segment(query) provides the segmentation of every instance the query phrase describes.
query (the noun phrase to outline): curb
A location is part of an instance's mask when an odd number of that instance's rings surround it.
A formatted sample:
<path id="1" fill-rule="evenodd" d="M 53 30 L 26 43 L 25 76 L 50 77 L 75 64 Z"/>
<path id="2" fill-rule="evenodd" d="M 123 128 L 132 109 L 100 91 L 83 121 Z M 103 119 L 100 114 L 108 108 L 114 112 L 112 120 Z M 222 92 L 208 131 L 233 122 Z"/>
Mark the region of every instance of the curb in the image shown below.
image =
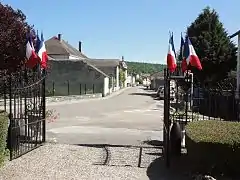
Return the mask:
<path id="1" fill-rule="evenodd" d="M 102 99 L 107 99 L 117 96 L 121 94 L 125 91 L 133 87 L 127 87 L 125 88 L 124 88 L 114 92 L 111 94 L 101 98 Z"/>
<path id="2" fill-rule="evenodd" d="M 104 97 L 97 97 L 93 98 L 81 99 L 76 99 L 78 100 L 74 99 L 75 100 L 66 99 L 65 101 L 55 102 L 48 102 L 47 105 L 48 106 L 62 105 L 71 104 L 86 102 L 100 100 L 104 100 L 112 98 L 121 94 L 125 91 L 131 88 L 132 87 L 126 87 L 126 88 L 118 90 L 119 91 L 116 91 L 109 95 Z"/>

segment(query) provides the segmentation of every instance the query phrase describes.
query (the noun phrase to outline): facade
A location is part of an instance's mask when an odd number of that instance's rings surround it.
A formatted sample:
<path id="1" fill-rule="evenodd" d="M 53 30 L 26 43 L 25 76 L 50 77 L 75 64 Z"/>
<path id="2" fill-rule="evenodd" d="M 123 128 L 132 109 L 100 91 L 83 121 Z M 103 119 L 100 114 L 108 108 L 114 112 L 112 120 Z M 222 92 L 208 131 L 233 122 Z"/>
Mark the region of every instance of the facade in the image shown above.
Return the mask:
<path id="1" fill-rule="evenodd" d="M 53 94 L 57 96 L 70 95 L 81 95 L 87 93 L 87 94 L 92 93 L 102 93 L 105 97 L 108 93 L 108 76 L 104 73 L 98 69 L 93 66 L 82 60 L 77 60 L 61 59 L 63 60 L 57 59 L 59 60 L 50 60 L 49 65 L 51 69 L 48 74 L 46 81 L 46 88 L 49 95 Z"/>
<path id="2" fill-rule="evenodd" d="M 151 87 L 150 85 L 151 89 L 156 90 L 157 90 L 159 86 L 164 86 L 164 73 L 165 72 L 161 71 L 153 74 L 151 74 Z"/>
<path id="3" fill-rule="evenodd" d="M 135 86 L 136 84 L 136 79 L 134 75 L 128 75 L 127 77 L 126 84 L 127 82 L 127 86 Z"/>
<path id="4" fill-rule="evenodd" d="M 47 88 L 52 90 L 51 84 L 55 82 L 54 86 L 63 87 L 66 82 L 71 80 L 73 82 L 71 84 L 75 86 L 82 86 L 81 83 L 85 86 L 91 86 L 91 84 L 95 84 L 95 90 L 100 91 L 101 88 L 104 97 L 112 92 L 120 89 L 120 71 L 124 71 L 125 80 L 127 77 L 127 66 L 122 57 L 122 60 L 116 59 L 104 59 L 90 58 L 82 53 L 82 44 L 79 40 L 78 50 L 72 46 L 62 39 L 62 34 L 57 34 L 59 35 L 51 38 L 45 42 L 47 51 L 50 58 L 49 62 L 51 67 L 51 70 L 48 77 L 47 82 Z M 122 86 L 125 87 L 127 86 L 126 79 Z M 59 95 L 63 94 L 60 90 Z M 77 90 L 74 90 L 75 95 Z M 61 75 L 59 78 L 59 73 Z"/>

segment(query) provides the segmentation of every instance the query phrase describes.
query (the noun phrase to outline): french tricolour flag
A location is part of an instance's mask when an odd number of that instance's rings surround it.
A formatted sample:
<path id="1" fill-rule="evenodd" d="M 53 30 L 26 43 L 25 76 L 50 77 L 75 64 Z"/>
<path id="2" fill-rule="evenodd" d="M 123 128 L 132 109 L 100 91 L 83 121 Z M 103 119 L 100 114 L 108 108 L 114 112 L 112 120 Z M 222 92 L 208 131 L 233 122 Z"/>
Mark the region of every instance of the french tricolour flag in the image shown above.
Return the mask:
<path id="1" fill-rule="evenodd" d="M 167 63 L 168 69 L 171 71 L 169 72 L 174 72 L 177 66 L 176 61 L 176 55 L 174 46 L 173 35 L 170 35 L 169 44 L 168 52 L 167 57 Z"/>
<path id="2" fill-rule="evenodd" d="M 184 52 L 184 57 L 186 61 L 187 65 L 189 65 L 189 64 L 194 67 L 195 67 L 200 70 L 202 70 L 202 66 L 200 61 L 191 42 L 188 36 L 187 36 L 185 41 Z"/>
<path id="3" fill-rule="evenodd" d="M 47 54 L 44 40 L 43 35 L 43 33 L 41 33 L 41 39 L 39 39 L 38 35 L 37 38 L 37 53 L 40 59 L 41 68 L 45 69 L 47 66 L 48 57 Z"/>
<path id="4" fill-rule="evenodd" d="M 39 59 L 36 53 L 33 45 L 32 40 L 31 34 L 29 34 L 27 38 L 26 51 L 26 56 L 27 60 L 26 65 L 28 68 L 32 68 L 36 66 L 38 62 L 38 58 Z"/>
<path id="5" fill-rule="evenodd" d="M 182 36 L 182 33 L 181 35 L 181 41 L 180 48 L 180 52 L 181 62 L 182 60 L 181 64 L 182 72 L 185 72 L 187 69 L 187 65 L 188 67 L 187 62 L 185 57 L 184 59 L 184 47 L 185 45 L 184 40 Z"/>

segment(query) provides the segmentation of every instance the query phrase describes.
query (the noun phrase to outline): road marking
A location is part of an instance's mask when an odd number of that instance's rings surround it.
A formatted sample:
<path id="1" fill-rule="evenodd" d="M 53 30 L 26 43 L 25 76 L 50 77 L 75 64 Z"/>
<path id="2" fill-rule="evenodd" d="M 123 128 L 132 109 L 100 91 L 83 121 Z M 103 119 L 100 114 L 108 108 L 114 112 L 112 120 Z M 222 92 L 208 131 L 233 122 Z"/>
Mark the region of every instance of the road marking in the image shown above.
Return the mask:
<path id="1" fill-rule="evenodd" d="M 67 126 L 69 127 L 54 128 L 47 131 L 50 132 L 57 134 L 102 134 L 119 134 L 138 135 L 145 135 L 143 134 L 150 135 L 158 136 L 160 135 L 162 131 L 160 130 L 161 131 L 144 130 L 138 129 L 120 128 L 111 128 L 95 126 Z"/>
<path id="2" fill-rule="evenodd" d="M 77 116 L 75 117 L 77 120 L 84 121 L 89 121 L 90 119 L 90 117 L 82 116 Z"/>
<path id="3" fill-rule="evenodd" d="M 162 112 L 158 109 L 137 109 L 133 110 L 126 110 L 122 112 L 127 113 L 133 113 L 138 112 L 142 113 L 149 112 L 156 112 L 157 111 Z"/>
<path id="4" fill-rule="evenodd" d="M 124 110 L 123 112 L 127 113 L 138 112 L 142 112 L 144 110 L 139 109 L 136 109 L 132 110 Z"/>

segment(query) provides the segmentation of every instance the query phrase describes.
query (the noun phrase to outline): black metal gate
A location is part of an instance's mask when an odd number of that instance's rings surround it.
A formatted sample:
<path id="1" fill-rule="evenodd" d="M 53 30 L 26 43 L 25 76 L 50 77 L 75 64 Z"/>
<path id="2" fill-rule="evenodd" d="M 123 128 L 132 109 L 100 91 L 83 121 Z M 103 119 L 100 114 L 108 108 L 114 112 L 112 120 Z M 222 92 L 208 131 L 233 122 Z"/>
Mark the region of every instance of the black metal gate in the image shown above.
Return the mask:
<path id="1" fill-rule="evenodd" d="M 175 73 L 171 73 L 166 69 L 164 69 L 164 82 L 165 80 L 164 87 L 164 119 L 163 138 L 164 152 L 164 157 L 166 164 L 167 167 L 171 166 L 170 165 L 170 160 L 172 152 L 170 151 L 173 151 L 171 145 L 171 137 L 170 133 L 174 123 L 178 124 L 181 131 L 181 139 L 182 141 L 182 136 L 184 136 L 184 127 L 187 123 L 189 119 L 189 115 L 190 115 L 189 109 L 193 107 L 193 102 L 191 101 L 193 93 L 190 91 L 192 84 L 191 78 L 189 73 L 187 72 L 185 76 L 179 71 Z M 185 90 L 182 85 L 180 89 L 180 84 L 184 84 L 185 86 Z M 180 142 L 180 146 L 182 146 L 182 142 Z M 170 85 L 173 83 L 175 85 Z"/>
<path id="2" fill-rule="evenodd" d="M 46 106 L 45 99 L 45 71 L 38 68 L 32 69 L 25 69 L 19 72 L 13 73 L 10 75 L 6 76 L 4 90 L 4 99 L 5 109 L 9 114 L 9 125 L 7 145 L 10 152 L 10 160 L 14 159 L 32 150 L 41 145 L 41 143 L 45 142 L 45 131 L 46 126 L 45 121 L 45 110 Z"/>
<path id="3" fill-rule="evenodd" d="M 167 168 L 170 166 L 170 160 L 175 154 L 175 149 L 180 149 L 179 155 L 185 146 L 184 138 L 185 134 L 185 127 L 187 123 L 191 121 L 208 120 L 236 121 L 240 121 L 239 110 L 239 99 L 236 99 L 235 96 L 237 92 L 235 92 L 236 87 L 232 85 L 229 78 L 215 84 L 214 83 L 210 84 L 208 83 L 204 84 L 196 81 L 193 84 L 193 74 L 189 71 L 186 72 L 185 75 L 179 70 L 174 73 L 170 73 L 166 68 L 164 71 L 164 128 L 163 136 L 164 138 L 164 155 Z M 174 130 L 176 126 L 179 130 L 174 132 L 178 134 L 173 139 Z M 180 146 L 178 141 L 173 142 L 177 138 L 179 139 L 180 136 Z M 175 84 L 174 88 L 171 85 L 172 80 Z M 172 94 L 173 88 L 174 90 L 174 98 Z M 174 99 L 173 101 L 170 99 Z"/>

